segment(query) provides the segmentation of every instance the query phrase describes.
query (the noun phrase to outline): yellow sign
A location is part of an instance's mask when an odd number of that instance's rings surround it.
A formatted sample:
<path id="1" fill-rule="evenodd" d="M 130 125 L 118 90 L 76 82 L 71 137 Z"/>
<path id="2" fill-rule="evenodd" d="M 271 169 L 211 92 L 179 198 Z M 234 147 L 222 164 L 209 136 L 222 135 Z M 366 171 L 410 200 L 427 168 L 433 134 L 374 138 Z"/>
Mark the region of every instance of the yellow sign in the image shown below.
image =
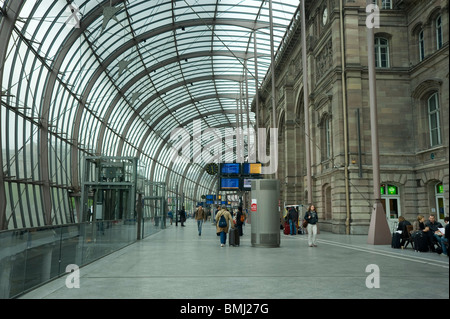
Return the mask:
<path id="1" fill-rule="evenodd" d="M 251 163 L 250 166 L 250 174 L 261 174 L 261 163 Z"/>

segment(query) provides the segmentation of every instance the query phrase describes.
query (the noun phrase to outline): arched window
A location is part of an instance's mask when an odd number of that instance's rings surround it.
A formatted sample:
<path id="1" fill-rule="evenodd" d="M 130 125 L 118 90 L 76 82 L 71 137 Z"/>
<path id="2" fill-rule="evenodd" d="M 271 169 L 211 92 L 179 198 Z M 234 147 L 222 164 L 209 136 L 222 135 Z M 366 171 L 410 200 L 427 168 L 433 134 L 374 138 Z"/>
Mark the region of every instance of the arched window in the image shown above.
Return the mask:
<path id="1" fill-rule="evenodd" d="M 419 55 L 419 61 L 423 61 L 423 60 L 425 57 L 425 49 L 424 36 L 424 32 L 425 31 L 421 30 L 418 35 L 418 39 Z"/>
<path id="2" fill-rule="evenodd" d="M 441 49 L 443 45 L 443 41 L 442 22 L 442 18 L 440 15 L 436 18 L 435 23 L 436 40 L 437 50 Z"/>
<path id="3" fill-rule="evenodd" d="M 429 134 L 430 132 L 430 146 L 435 146 L 441 144 L 441 140 L 440 119 L 440 111 L 439 104 L 438 93 L 435 93 L 429 97 L 427 102 L 428 108 Z"/>
<path id="4" fill-rule="evenodd" d="M 390 67 L 389 58 L 389 43 L 388 39 L 381 37 L 376 37 L 375 40 L 375 66 L 378 68 L 388 68 Z"/>

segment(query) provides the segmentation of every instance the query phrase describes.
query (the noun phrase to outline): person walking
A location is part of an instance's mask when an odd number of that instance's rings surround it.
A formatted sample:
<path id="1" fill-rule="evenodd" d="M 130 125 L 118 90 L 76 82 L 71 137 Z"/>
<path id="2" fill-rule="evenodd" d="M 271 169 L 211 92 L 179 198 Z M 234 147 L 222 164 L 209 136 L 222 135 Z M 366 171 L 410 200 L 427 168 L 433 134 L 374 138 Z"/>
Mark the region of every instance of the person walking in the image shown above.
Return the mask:
<path id="1" fill-rule="evenodd" d="M 169 210 L 168 215 L 170 221 L 170 225 L 172 225 L 173 221 L 173 214 L 172 210 Z"/>
<path id="2" fill-rule="evenodd" d="M 198 206 L 197 209 L 194 214 L 195 219 L 197 222 L 198 231 L 198 235 L 201 236 L 202 228 L 203 221 L 206 221 L 206 214 L 202 206 Z"/>
<path id="3" fill-rule="evenodd" d="M 228 211 L 226 207 L 226 205 L 222 205 L 221 209 L 218 211 L 215 218 L 216 222 L 216 232 L 219 237 L 220 235 L 220 239 L 221 247 L 225 246 L 227 237 L 227 234 L 230 226 L 230 224 L 233 229 L 234 225 L 233 220 L 231 215 Z"/>
<path id="4" fill-rule="evenodd" d="M 184 223 L 186 220 L 186 213 L 185 208 L 183 205 L 181 209 L 179 212 L 180 220 L 182 228 L 183 227 L 185 227 Z"/>
<path id="5" fill-rule="evenodd" d="M 243 211 L 242 207 L 240 206 L 239 205 L 236 219 L 236 227 L 237 227 L 239 232 L 239 236 L 243 236 L 243 227 L 246 218 L 246 214 Z"/>
<path id="6" fill-rule="evenodd" d="M 294 208 L 293 206 L 289 208 L 289 213 L 288 215 L 290 227 L 290 235 L 296 235 L 297 233 L 297 226 L 299 214 L 295 207 Z"/>
<path id="7" fill-rule="evenodd" d="M 309 247 L 317 247 L 316 243 L 317 233 L 317 229 L 318 215 L 317 213 L 314 205 L 310 205 L 308 209 L 305 214 L 304 218 L 308 223 L 307 227 L 308 237 L 308 243 Z"/>

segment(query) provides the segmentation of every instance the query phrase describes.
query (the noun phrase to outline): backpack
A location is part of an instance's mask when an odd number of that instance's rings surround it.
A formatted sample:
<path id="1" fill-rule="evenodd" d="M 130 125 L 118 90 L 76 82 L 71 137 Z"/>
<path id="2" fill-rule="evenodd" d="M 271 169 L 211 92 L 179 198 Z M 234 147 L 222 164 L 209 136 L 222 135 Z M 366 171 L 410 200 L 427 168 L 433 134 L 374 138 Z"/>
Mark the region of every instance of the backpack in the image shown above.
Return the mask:
<path id="1" fill-rule="evenodd" d="M 225 218 L 224 215 L 222 215 L 219 220 L 218 226 L 221 228 L 227 227 L 227 223 Z"/>

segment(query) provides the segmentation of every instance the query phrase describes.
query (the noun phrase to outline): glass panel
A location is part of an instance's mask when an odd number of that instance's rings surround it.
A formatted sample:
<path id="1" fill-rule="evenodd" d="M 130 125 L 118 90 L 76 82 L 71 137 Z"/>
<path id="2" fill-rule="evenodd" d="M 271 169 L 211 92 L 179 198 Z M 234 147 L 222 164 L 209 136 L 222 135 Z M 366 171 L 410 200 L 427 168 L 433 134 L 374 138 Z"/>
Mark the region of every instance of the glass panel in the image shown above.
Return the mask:
<path id="1" fill-rule="evenodd" d="M 391 219 L 397 219 L 399 215 L 398 206 L 398 199 L 396 198 L 389 198 L 389 215 Z"/>
<path id="2" fill-rule="evenodd" d="M 438 95 L 434 94 L 429 98 L 428 103 L 428 109 L 430 113 L 434 112 L 436 109 L 436 96 Z"/>
<path id="3" fill-rule="evenodd" d="M 445 217 L 444 199 L 443 197 L 438 197 L 437 200 L 438 216 L 439 220 L 441 220 L 443 221 Z"/>
<path id="4" fill-rule="evenodd" d="M 19 295 L 26 290 L 33 288 L 66 273 L 66 267 L 70 265 L 81 267 L 97 259 L 128 245 L 136 240 L 136 221 L 130 221 L 126 222 L 114 220 L 54 227 L 46 227 L 0 232 L 0 268 L 2 277 L 0 293 L 0 298 L 11 298 Z M 145 233 L 146 236 L 161 230 L 160 226 L 149 224 Z"/>
<path id="5" fill-rule="evenodd" d="M 442 47 L 443 43 L 442 26 L 442 19 L 440 15 L 436 20 L 436 31 L 437 49 L 443 48 Z"/>
<path id="6" fill-rule="evenodd" d="M 421 62 L 423 60 L 425 56 L 424 41 L 424 32 L 422 31 L 420 31 L 419 36 L 419 58 Z"/>
<path id="7" fill-rule="evenodd" d="M 119 3 L 114 7 L 102 6 L 96 1 L 81 0 L 70 4 L 57 1 L 25 1 L 8 44 L 7 54 L 2 69 L 2 91 L 10 95 L 1 99 L 11 107 L 1 106 L 1 133 L 4 161 L 2 165 L 8 179 L 6 184 L 8 228 L 38 226 L 43 222 L 42 196 L 38 141 L 42 134 L 48 134 L 48 161 L 53 220 L 64 223 L 72 219 L 65 190 L 72 182 L 72 172 L 82 173 L 81 156 L 91 153 L 117 155 L 120 145 L 122 154 L 139 154 L 143 160 L 159 162 L 158 178 L 165 181 L 170 159 L 159 154 L 168 154 L 166 143 L 172 129 L 190 123 L 196 118 L 208 115 L 202 122 L 205 127 L 228 126 L 234 127 L 236 122 L 235 111 L 245 73 L 249 76 L 248 95 L 253 96 L 256 90 L 253 78 L 253 29 L 257 28 L 259 62 L 258 66 L 259 78 L 263 79 L 270 65 L 269 15 L 267 2 L 254 0 L 204 1 L 193 0 L 168 2 L 137 0 Z M 273 1 L 274 29 L 274 45 L 277 50 L 299 6 L 298 0 Z M 190 176 L 182 177 L 184 165 L 173 167 L 174 178 L 189 180 Z M 83 17 L 83 33 L 74 30 L 76 19 Z M 210 187 L 211 179 L 202 177 L 200 189 Z M 41 131 L 40 121 L 48 121 L 50 133 Z M 254 124 L 255 116 L 252 112 L 249 117 L 250 125 Z M 76 161 L 72 164 L 71 151 Z M 245 71 L 245 58 L 249 72 Z M 7 3 L 0 0 L 1 7 Z M 140 141 L 143 133 L 146 140 Z"/>
<path id="8" fill-rule="evenodd" d="M 392 185 L 389 185 L 388 188 L 388 194 L 391 195 L 396 195 L 397 193 L 397 187 Z"/>

